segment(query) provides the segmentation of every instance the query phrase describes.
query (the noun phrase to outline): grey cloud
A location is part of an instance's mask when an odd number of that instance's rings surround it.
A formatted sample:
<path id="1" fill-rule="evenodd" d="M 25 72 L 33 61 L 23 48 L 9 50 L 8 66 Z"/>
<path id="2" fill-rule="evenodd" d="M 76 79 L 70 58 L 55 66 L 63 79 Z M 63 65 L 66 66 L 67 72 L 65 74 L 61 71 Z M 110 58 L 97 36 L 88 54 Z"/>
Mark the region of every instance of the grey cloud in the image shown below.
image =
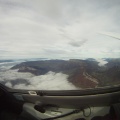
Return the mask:
<path id="1" fill-rule="evenodd" d="M 0 50 L 0 54 L 9 53 L 9 51 L 5 50 Z"/>
<path id="2" fill-rule="evenodd" d="M 94 45 L 87 41 L 86 48 L 82 49 L 84 51 L 88 48 L 94 47 L 99 48 L 100 45 L 95 41 L 97 40 L 104 41 L 104 44 L 101 44 L 102 47 L 109 49 L 108 46 L 112 46 L 113 49 L 119 48 L 119 43 L 112 45 L 114 41 L 113 41 L 108 44 L 107 40 L 111 38 L 102 37 L 102 39 L 100 35 L 95 35 L 96 31 L 113 31 L 118 32 L 120 31 L 119 24 L 120 24 L 119 19 L 120 7 L 119 0 L 103 0 L 105 1 L 99 0 L 92 0 L 92 2 L 88 0 L 50 0 L 37 0 L 33 1 L 27 0 L 22 1 L 20 0 L 1 0 L 0 7 L 0 42 L 0 46 L 3 50 L 8 51 L 3 55 L 2 51 L 0 54 L 4 58 L 13 58 L 18 57 L 16 58 L 22 57 L 26 55 L 26 57 L 31 56 L 29 52 L 34 53 L 34 57 L 36 56 L 43 57 L 42 53 L 48 53 L 48 54 L 53 53 L 52 57 L 55 57 L 55 53 L 59 55 L 66 50 L 71 51 L 71 46 L 74 46 L 74 48 L 79 47 L 86 42 L 80 38 L 85 38 L 93 41 Z M 46 50 L 44 48 L 50 49 L 46 46 L 56 46 L 59 50 L 54 49 Z M 95 57 L 95 55 L 89 53 L 89 49 L 85 57 L 91 55 L 91 57 Z M 69 57 L 73 57 L 73 53 L 69 53 Z M 16 53 L 25 53 L 23 56 Z M 77 54 L 82 54 L 79 50 Z M 41 46 L 32 46 L 36 44 Z M 49 56 L 46 54 L 45 57 Z"/>
<path id="3" fill-rule="evenodd" d="M 56 49 L 58 48 L 51 49 L 48 48 L 44 49 L 44 52 L 48 54 L 63 54 L 67 52 L 66 50 Z"/>
<path id="4" fill-rule="evenodd" d="M 102 32 L 98 33 L 101 34 L 112 37 L 116 39 L 120 40 L 120 34 L 116 33 L 108 32 Z"/>
<path id="5" fill-rule="evenodd" d="M 61 29 L 61 32 L 64 32 L 64 33 L 61 34 L 60 32 L 60 34 L 61 36 L 69 40 L 73 40 L 71 41 L 75 40 L 66 34 L 65 33 L 65 31 L 64 30 L 62 31 Z"/>
<path id="6" fill-rule="evenodd" d="M 74 47 L 80 47 L 86 43 L 88 41 L 86 40 L 83 40 L 79 41 L 71 41 L 69 44 Z"/>

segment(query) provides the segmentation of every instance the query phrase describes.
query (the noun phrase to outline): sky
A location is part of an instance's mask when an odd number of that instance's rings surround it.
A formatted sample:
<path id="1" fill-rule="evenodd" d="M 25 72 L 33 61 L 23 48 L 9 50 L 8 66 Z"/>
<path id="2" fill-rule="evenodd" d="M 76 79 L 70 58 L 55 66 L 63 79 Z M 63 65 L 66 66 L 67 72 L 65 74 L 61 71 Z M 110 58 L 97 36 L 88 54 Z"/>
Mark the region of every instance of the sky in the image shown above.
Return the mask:
<path id="1" fill-rule="evenodd" d="M 48 58 L 52 59 L 79 58 L 98 58 L 96 59 L 103 58 L 120 58 L 120 40 L 99 33 L 110 32 L 120 36 L 120 1 L 118 0 L 0 0 L 0 59 L 25 58 Z"/>

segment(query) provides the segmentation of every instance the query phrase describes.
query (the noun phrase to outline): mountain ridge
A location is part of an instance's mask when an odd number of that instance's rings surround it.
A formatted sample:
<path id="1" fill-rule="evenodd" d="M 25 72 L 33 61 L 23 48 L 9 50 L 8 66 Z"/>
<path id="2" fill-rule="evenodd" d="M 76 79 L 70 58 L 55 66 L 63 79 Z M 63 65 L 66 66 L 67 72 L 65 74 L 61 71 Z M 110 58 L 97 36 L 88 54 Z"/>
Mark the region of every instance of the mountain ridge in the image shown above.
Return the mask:
<path id="1" fill-rule="evenodd" d="M 32 61 L 24 62 L 20 64 L 16 65 L 10 69 L 18 69 L 18 72 L 29 72 L 35 75 L 44 75 L 48 72 L 50 71 L 58 73 L 61 72 L 65 74 L 69 75 L 68 80 L 70 82 L 76 86 L 77 87 L 84 88 L 88 88 L 103 87 L 103 86 L 115 84 L 120 82 L 120 59 L 109 59 L 109 62 L 107 63 L 103 66 L 99 66 L 98 64 L 99 62 L 92 60 L 83 60 L 75 59 L 72 59 L 68 60 L 52 60 L 36 61 Z M 115 67 L 116 66 L 118 67 Z"/>

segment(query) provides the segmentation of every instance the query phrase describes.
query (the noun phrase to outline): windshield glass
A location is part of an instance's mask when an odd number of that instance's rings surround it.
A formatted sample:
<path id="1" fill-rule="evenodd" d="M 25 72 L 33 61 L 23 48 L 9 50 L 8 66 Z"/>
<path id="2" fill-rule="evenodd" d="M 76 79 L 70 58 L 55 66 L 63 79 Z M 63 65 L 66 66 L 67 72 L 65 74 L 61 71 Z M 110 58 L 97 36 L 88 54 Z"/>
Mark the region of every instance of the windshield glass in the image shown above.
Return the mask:
<path id="1" fill-rule="evenodd" d="M 112 87 L 120 84 L 120 14 L 120 0 L 0 0 L 0 83 L 11 88 L 16 89 L 20 89 L 53 90 L 78 90 L 90 88 L 107 87 L 109 86 Z"/>

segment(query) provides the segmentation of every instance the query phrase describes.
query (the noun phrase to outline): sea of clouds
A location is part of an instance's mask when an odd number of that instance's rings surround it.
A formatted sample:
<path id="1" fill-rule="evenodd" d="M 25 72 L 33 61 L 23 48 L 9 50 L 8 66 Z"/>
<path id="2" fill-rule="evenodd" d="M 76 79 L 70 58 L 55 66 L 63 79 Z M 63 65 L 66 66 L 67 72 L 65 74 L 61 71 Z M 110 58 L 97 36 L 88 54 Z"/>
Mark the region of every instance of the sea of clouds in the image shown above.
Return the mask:
<path id="1" fill-rule="evenodd" d="M 68 81 L 68 77 L 69 77 L 68 75 L 64 74 L 61 72 L 57 73 L 50 71 L 47 73 L 43 75 L 35 76 L 34 74 L 27 72 L 18 72 L 18 69 L 12 70 L 13 69 L 9 69 L 16 64 L 18 63 L 1 63 L 0 66 L 0 83 L 1 83 L 8 87 L 15 89 L 27 89 L 32 90 L 30 89 L 39 90 L 77 90 L 78 88 L 74 86 L 71 82 Z M 96 59 L 96 62 L 97 60 L 99 66 L 103 66 L 108 63 L 108 62 L 103 59 Z"/>
<path id="2" fill-rule="evenodd" d="M 3 82 L 5 86 L 16 89 L 27 89 L 32 90 L 30 89 L 39 90 L 75 90 L 77 89 L 73 84 L 68 81 L 68 75 L 61 73 L 57 73 L 50 71 L 44 75 L 42 75 L 36 76 L 30 73 L 28 73 L 18 72 L 17 68 L 16 70 L 12 70 L 8 69 L 10 70 L 2 71 L 0 73 L 0 81 L 2 84 Z M 18 83 L 17 81 L 18 79 Z"/>

